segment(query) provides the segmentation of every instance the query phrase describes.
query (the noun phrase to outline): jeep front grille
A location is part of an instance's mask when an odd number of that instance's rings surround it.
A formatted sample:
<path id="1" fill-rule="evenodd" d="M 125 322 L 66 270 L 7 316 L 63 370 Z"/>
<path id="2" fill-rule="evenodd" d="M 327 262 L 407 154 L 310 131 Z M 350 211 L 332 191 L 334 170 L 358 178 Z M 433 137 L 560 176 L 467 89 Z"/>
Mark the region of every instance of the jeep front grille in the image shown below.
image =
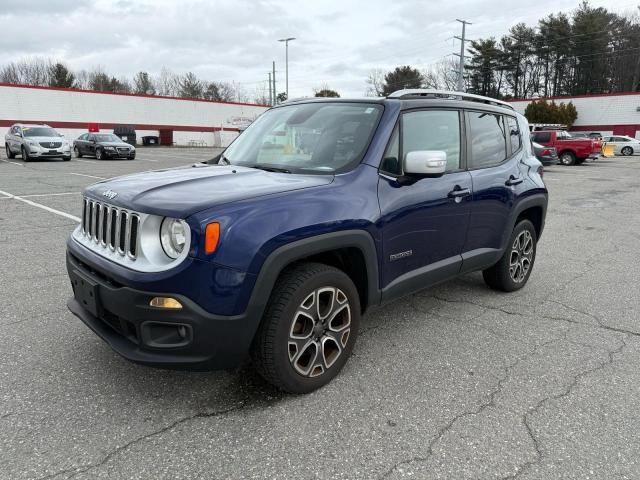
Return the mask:
<path id="1" fill-rule="evenodd" d="M 127 255 L 131 259 L 135 260 L 138 250 L 140 217 L 137 213 L 85 198 L 83 202 L 82 225 L 82 231 L 85 236 L 93 241 L 97 248 L 109 249 L 123 256 Z"/>

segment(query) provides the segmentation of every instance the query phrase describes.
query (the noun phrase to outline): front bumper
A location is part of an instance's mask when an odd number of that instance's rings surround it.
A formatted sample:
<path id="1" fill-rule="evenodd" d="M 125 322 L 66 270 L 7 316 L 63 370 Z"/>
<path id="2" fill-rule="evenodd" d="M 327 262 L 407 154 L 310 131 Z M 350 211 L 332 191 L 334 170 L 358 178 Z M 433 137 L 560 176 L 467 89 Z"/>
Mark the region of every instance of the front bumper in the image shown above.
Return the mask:
<path id="1" fill-rule="evenodd" d="M 135 150 L 133 151 L 124 152 L 107 150 L 106 149 L 102 151 L 105 158 L 113 159 L 120 158 L 131 159 L 135 159 L 136 154 Z"/>
<path id="2" fill-rule="evenodd" d="M 71 158 L 71 151 L 69 148 L 63 149 L 65 148 L 46 149 L 39 147 L 28 146 L 29 156 L 32 158 Z"/>
<path id="3" fill-rule="evenodd" d="M 248 328 L 246 315 L 232 316 L 221 316 L 208 313 L 193 301 L 181 295 L 148 292 L 121 285 L 95 270 L 68 252 L 67 257 L 67 269 L 75 295 L 67 303 L 69 310 L 81 320 L 123 357 L 136 363 L 163 368 L 199 370 L 227 369 L 236 367 L 246 358 L 254 330 Z M 148 305 L 154 296 L 169 296 L 179 300 L 183 307 L 179 310 L 160 309 Z"/>

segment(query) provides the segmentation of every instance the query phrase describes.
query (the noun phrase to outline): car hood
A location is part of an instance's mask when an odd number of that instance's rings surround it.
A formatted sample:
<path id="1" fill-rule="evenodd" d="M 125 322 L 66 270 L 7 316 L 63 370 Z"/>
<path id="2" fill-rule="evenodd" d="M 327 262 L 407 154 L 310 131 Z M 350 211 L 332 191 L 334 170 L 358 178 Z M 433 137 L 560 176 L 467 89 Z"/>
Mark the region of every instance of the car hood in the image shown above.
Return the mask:
<path id="1" fill-rule="evenodd" d="M 127 143 L 123 142 L 97 142 L 98 145 L 103 146 L 123 147 L 131 147 L 131 145 Z"/>
<path id="2" fill-rule="evenodd" d="M 197 164 L 198 166 L 153 171 L 113 178 L 93 185 L 86 189 L 85 193 L 95 199 L 140 212 L 185 218 L 195 213 L 218 205 L 277 193 L 281 193 L 330 184 L 333 180 L 333 175 L 304 175 L 268 172 L 256 169 L 229 165 L 225 166 Z"/>
<path id="3" fill-rule="evenodd" d="M 66 139 L 63 137 L 56 137 L 36 136 L 28 136 L 23 138 L 28 141 L 30 141 L 39 142 L 37 143 L 44 142 L 42 143 L 49 142 L 60 142 L 64 143 Z"/>

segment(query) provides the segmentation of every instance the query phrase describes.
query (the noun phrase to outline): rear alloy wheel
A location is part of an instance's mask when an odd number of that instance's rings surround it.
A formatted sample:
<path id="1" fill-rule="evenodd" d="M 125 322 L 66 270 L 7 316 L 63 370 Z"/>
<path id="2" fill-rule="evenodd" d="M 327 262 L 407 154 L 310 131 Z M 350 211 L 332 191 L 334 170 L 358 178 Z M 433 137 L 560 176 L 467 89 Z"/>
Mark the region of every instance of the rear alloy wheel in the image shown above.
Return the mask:
<path id="1" fill-rule="evenodd" d="M 5 144 L 6 155 L 8 159 L 12 159 L 15 158 L 15 155 L 11 150 L 8 144 Z"/>
<path id="2" fill-rule="evenodd" d="M 576 161 L 576 157 L 575 156 L 572 152 L 568 151 L 561 153 L 559 160 L 560 158 L 560 163 L 566 166 L 570 166 L 574 165 Z"/>
<path id="3" fill-rule="evenodd" d="M 24 162 L 28 162 L 30 159 L 30 158 L 25 147 L 23 145 L 21 148 L 21 155 Z"/>
<path id="4" fill-rule="evenodd" d="M 101 149 L 96 149 L 95 156 L 97 160 L 102 160 L 103 158 L 103 154 Z"/>
<path id="5" fill-rule="evenodd" d="M 625 147 L 621 149 L 621 154 L 624 156 L 629 156 L 633 154 L 633 150 L 631 147 L 627 146 L 625 146 Z"/>
<path id="6" fill-rule="evenodd" d="M 82 154 L 80 152 L 79 148 L 76 146 L 74 146 L 74 154 L 76 158 L 82 158 Z"/>
<path id="7" fill-rule="evenodd" d="M 509 241 L 508 247 L 499 261 L 493 266 L 488 269 L 483 271 L 483 276 L 486 283 L 493 289 L 509 292 L 517 290 L 523 287 L 527 282 L 532 270 L 535 261 L 537 241 L 537 234 L 534 226 L 530 220 L 522 220 L 515 227 Z"/>
<path id="8" fill-rule="evenodd" d="M 355 343 L 360 316 L 360 304 L 356 287 L 345 273 L 333 267 L 316 263 L 305 263 L 286 271 L 277 281 L 264 316 L 252 346 L 252 357 L 257 370 L 268 381 L 283 390 L 293 393 L 308 393 L 330 382 L 340 371 L 348 359 Z"/>

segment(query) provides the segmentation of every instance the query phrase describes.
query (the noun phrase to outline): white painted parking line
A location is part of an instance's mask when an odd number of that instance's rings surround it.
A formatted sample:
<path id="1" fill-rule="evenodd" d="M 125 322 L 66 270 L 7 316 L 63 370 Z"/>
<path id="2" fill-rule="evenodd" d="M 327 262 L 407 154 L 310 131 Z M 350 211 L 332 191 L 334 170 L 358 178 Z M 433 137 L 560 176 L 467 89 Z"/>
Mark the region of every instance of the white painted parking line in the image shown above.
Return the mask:
<path id="1" fill-rule="evenodd" d="M 51 196 L 78 195 L 80 195 L 80 193 L 78 192 L 63 192 L 61 193 L 56 193 L 36 194 L 20 195 L 21 198 L 44 197 Z"/>
<path id="2" fill-rule="evenodd" d="M 103 180 L 107 178 L 105 177 L 95 176 L 91 175 L 78 173 L 70 172 L 71 175 L 73 175 L 87 177 L 96 179 L 100 179 Z"/>
<path id="3" fill-rule="evenodd" d="M 50 212 L 77 222 L 80 222 L 80 218 L 70 214 L 46 206 L 32 201 L 19 196 L 16 196 L 7 192 L 0 190 L 0 194 L 3 195 L 7 198 L 16 200 L 24 203 Z"/>
<path id="4" fill-rule="evenodd" d="M 10 161 L 9 160 L 1 159 L 0 160 L 0 161 L 11 164 L 24 167 L 24 164 Z"/>

